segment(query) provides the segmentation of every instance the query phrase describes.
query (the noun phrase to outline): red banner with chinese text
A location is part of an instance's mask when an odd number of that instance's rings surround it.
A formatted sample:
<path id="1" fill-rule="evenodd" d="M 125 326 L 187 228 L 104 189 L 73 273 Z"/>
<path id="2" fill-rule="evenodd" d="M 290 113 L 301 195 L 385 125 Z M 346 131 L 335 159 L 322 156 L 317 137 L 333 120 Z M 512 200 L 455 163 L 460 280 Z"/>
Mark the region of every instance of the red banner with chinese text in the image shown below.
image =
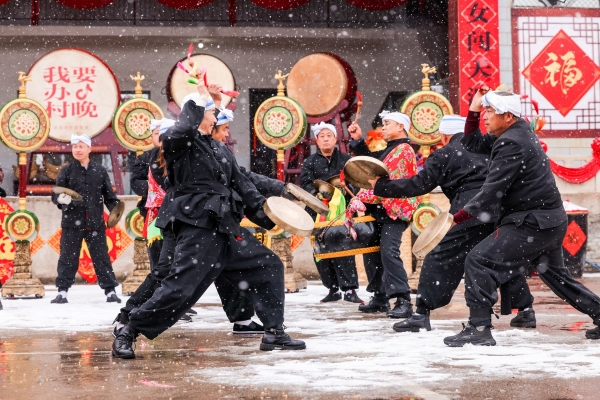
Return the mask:
<path id="1" fill-rule="evenodd" d="M 458 45 L 459 71 L 452 71 L 459 74 L 459 109 L 454 111 L 466 117 L 472 97 L 476 90 L 484 83 L 493 89 L 500 85 L 499 25 L 498 14 L 498 0 L 457 0 L 458 6 Z"/>

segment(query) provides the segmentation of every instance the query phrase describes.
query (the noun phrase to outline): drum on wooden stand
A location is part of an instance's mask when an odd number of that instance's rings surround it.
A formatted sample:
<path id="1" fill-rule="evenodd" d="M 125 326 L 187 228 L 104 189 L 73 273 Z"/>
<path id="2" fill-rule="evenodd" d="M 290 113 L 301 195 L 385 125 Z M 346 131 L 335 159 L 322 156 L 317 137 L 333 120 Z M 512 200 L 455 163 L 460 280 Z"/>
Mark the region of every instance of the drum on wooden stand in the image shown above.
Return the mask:
<path id="1" fill-rule="evenodd" d="M 352 219 L 354 229 L 357 235 L 356 241 L 351 235 L 348 229 L 344 224 L 344 218 L 331 221 L 315 222 L 314 229 L 311 238 L 311 243 L 313 247 L 313 252 L 315 257 L 321 259 L 351 256 L 376 252 L 380 251 L 380 235 L 378 235 L 374 224 L 375 220 L 372 216 L 363 216 Z"/>

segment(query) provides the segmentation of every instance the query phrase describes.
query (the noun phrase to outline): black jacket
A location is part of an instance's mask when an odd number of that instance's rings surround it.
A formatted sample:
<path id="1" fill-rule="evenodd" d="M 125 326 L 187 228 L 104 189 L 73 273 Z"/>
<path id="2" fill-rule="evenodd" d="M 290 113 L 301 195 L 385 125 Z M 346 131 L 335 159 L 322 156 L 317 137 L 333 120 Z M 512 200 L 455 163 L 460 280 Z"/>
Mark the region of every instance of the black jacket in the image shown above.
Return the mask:
<path id="1" fill-rule="evenodd" d="M 260 174 L 255 173 L 244 168 L 245 167 L 240 167 L 240 171 L 252 182 L 260 194 L 267 198 L 274 196 L 280 196 L 285 188 L 285 183 L 276 179 L 273 179 Z"/>
<path id="2" fill-rule="evenodd" d="M 306 158 L 302 164 L 300 178 L 300 184 L 301 188 L 314 195 L 317 195 L 317 190 L 314 188 L 313 183 L 316 179 L 326 180 L 335 175 L 340 174 L 345 164 L 351 157 L 349 154 L 342 153 L 336 148 L 335 148 L 330 159 L 329 159 L 322 154 L 320 150 Z"/>
<path id="3" fill-rule="evenodd" d="M 147 213 L 147 210 L 145 206 L 147 200 L 148 186 L 148 174 L 151 166 L 154 180 L 165 190 L 167 190 L 166 181 L 166 177 L 163 176 L 164 169 L 159 167 L 158 163 L 156 160 L 158 154 L 159 148 L 153 148 L 136 157 L 131 174 L 130 183 L 132 191 L 137 195 L 142 197 L 137 205 L 141 215 L 145 217 Z"/>
<path id="4" fill-rule="evenodd" d="M 59 204 L 57 200 L 59 195 L 52 193 L 52 200 L 62 212 L 61 228 L 87 228 L 91 230 L 104 230 L 106 226 L 103 217 L 104 203 L 110 212 L 119 201 L 113 189 L 106 169 L 101 165 L 93 161 L 89 162 L 87 170 L 76 159 L 71 162 L 64 166 L 59 173 L 56 180 L 56 185 L 74 190 L 82 196 L 83 200 L 78 202 L 73 201 L 68 205 Z"/>
<path id="5" fill-rule="evenodd" d="M 542 148 L 537 137 L 531 130 L 528 123 L 521 118 L 498 137 L 487 134 L 483 135 L 479 129 L 463 137 L 462 142 L 467 150 L 490 156 L 489 173 L 481 190 L 464 208 L 466 212 L 482 220 L 486 219 L 489 214 L 500 212 L 499 224 L 514 223 L 520 225 L 528 214 L 532 214 L 541 229 L 553 228 L 567 221 L 561 198 L 551 171 L 549 160 Z"/>
<path id="6" fill-rule="evenodd" d="M 375 186 L 374 194 L 382 197 L 393 198 L 420 196 L 430 192 L 439 185 L 451 203 L 450 212 L 455 213 L 461 209 L 478 193 L 486 178 L 488 171 L 488 156 L 467 151 L 461 143 L 463 132 L 453 136 L 447 145 L 436 150 L 427 158 L 421 171 L 416 175 L 408 179 L 392 180 L 385 178 L 380 178 Z"/>
<path id="7" fill-rule="evenodd" d="M 370 151 L 364 139 L 351 140 L 349 146 L 355 155 L 360 156 L 368 156 L 376 158 L 383 161 L 387 155 L 395 149 L 399 145 L 403 143 L 411 144 L 410 139 L 408 138 L 403 138 L 394 140 L 387 142 L 387 146 L 385 149 L 375 152 Z M 388 216 L 384 207 L 380 204 L 365 204 L 366 208 L 366 214 L 374 217 L 378 223 L 396 224 L 405 222 L 400 218 L 394 220 Z"/>
<path id="8" fill-rule="evenodd" d="M 204 116 L 204 107 L 197 106 L 194 101 L 189 101 L 184 106 L 176 124 L 161 136 L 162 143 L 168 174 L 169 188 L 157 218 L 156 227 L 165 228 L 171 221 L 178 220 L 192 225 L 209 229 L 215 228 L 222 233 L 241 235 L 239 223 L 245 214 L 253 222 L 270 230 L 274 225 L 264 213 L 262 207 L 265 199 L 245 175 L 241 173 L 236 161 L 232 154 L 223 143 L 214 140 L 208 135 L 202 135 L 197 129 Z"/>

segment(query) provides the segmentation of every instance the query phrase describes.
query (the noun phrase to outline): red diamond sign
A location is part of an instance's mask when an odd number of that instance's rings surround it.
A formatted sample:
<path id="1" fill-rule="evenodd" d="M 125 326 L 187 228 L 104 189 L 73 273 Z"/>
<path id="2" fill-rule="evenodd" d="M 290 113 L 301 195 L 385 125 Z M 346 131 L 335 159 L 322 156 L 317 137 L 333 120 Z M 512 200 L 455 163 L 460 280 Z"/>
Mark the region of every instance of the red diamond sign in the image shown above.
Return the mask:
<path id="1" fill-rule="evenodd" d="M 574 220 L 568 225 L 566 234 L 562 244 L 565 249 L 574 257 L 577 253 L 586 242 L 586 235 L 578 224 Z"/>
<path id="2" fill-rule="evenodd" d="M 525 77 L 563 116 L 567 115 L 600 78 L 600 67 L 561 29 L 555 36 L 522 72 Z"/>
<path id="3" fill-rule="evenodd" d="M 483 26 L 495 18 L 497 14 L 494 7 L 492 7 L 482 0 L 473 0 L 467 7 L 463 8 L 461 15 L 468 23 L 477 26 Z"/>

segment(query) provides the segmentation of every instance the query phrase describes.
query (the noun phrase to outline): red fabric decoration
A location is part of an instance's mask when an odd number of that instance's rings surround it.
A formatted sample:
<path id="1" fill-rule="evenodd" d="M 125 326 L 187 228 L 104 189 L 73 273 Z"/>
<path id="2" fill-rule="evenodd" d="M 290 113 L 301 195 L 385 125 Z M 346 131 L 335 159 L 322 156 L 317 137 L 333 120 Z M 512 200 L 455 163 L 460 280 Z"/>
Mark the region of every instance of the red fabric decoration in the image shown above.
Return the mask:
<path id="1" fill-rule="evenodd" d="M 270 9 L 275 10 L 285 10 L 295 8 L 305 4 L 311 0 L 253 0 L 251 1 L 261 7 Z"/>
<path id="2" fill-rule="evenodd" d="M 58 0 L 54 0 L 60 4 L 72 8 L 83 10 L 93 9 L 98 8 L 104 7 L 114 3 L 115 0 Z M 0 4 L 2 1 L 0 0 Z"/>
<path id="3" fill-rule="evenodd" d="M 0 0 L 0 6 L 8 3 L 10 0 Z"/>
<path id="4" fill-rule="evenodd" d="M 169 7 L 183 10 L 199 8 L 207 5 L 213 2 L 215 0 L 156 0 L 160 3 L 164 5 Z"/>
<path id="5" fill-rule="evenodd" d="M 579 251 L 586 241 L 586 235 L 578 224 L 574 220 L 568 225 L 566 234 L 562 244 L 564 248 L 568 251 L 571 256 L 575 256 Z"/>
<path id="6" fill-rule="evenodd" d="M 347 0 L 347 2 L 355 6 L 366 10 L 373 11 L 379 11 L 388 10 L 399 6 L 404 4 L 408 2 L 408 0 L 379 0 L 375 1 L 371 0 Z"/>
<path id="7" fill-rule="evenodd" d="M 593 141 L 591 146 L 592 148 L 592 160 L 581 167 L 571 168 L 560 165 L 550 159 L 550 165 L 552 172 L 567 182 L 577 184 L 585 182 L 595 177 L 600 170 L 600 137 L 596 137 Z M 542 146 L 546 152 L 547 148 L 544 142 Z"/>

